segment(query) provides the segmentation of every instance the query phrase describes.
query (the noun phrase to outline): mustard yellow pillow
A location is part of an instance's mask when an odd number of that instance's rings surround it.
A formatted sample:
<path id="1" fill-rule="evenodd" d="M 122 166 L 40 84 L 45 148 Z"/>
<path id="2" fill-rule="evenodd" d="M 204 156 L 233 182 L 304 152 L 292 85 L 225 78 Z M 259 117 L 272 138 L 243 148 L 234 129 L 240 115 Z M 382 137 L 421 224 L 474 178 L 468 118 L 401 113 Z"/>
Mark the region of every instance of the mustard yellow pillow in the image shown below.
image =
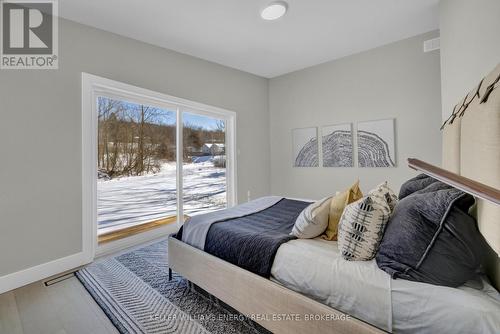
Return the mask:
<path id="1" fill-rule="evenodd" d="M 359 180 L 349 188 L 343 192 L 332 197 L 330 204 L 329 219 L 328 226 L 325 232 L 322 236 L 323 239 L 328 240 L 337 240 L 338 229 L 338 225 L 341 217 L 344 210 L 347 205 L 361 199 L 363 195 L 359 187 Z"/>

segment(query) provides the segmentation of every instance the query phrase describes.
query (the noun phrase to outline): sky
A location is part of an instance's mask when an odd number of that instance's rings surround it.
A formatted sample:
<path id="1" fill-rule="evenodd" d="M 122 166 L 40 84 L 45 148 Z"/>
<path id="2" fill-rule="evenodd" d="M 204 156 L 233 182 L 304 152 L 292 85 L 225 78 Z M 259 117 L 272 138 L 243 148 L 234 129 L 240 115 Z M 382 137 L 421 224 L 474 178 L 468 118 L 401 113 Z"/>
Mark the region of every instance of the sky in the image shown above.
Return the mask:
<path id="1" fill-rule="evenodd" d="M 217 129 L 217 123 L 218 119 L 186 112 L 183 112 L 183 122 L 185 125 L 187 124 L 209 130 L 213 130 Z M 172 125 L 176 123 L 175 112 L 163 109 L 159 109 L 162 115 L 158 119 L 158 123 Z M 123 104 L 131 109 L 137 108 L 138 104 L 134 103 L 126 102 Z M 107 99 L 103 97 L 99 97 L 99 99 Z"/>
<path id="2" fill-rule="evenodd" d="M 186 124 L 198 126 L 204 127 L 202 128 L 206 129 L 217 129 L 217 122 L 218 120 L 213 118 L 194 114 L 189 113 L 185 112 L 184 114 L 183 112 L 183 123 Z"/>

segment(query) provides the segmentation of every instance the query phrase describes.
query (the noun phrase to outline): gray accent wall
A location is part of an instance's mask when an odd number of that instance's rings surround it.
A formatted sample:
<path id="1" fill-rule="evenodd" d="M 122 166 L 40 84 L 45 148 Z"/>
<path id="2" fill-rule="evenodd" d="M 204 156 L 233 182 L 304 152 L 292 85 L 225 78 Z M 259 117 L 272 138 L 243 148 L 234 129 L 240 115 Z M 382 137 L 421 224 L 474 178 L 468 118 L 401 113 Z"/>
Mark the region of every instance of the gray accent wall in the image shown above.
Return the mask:
<path id="1" fill-rule="evenodd" d="M 175 96 L 231 110 L 237 112 L 238 192 L 240 201 L 245 201 L 249 189 L 253 198 L 269 194 L 270 174 L 268 92 L 268 80 L 229 68 L 65 20 L 60 20 L 60 53 L 59 70 L 24 71 L 18 70 L 0 71 L 0 276 L 80 252 L 82 248 L 81 241 L 82 214 L 81 181 L 81 73 L 86 72 Z"/>
<path id="2" fill-rule="evenodd" d="M 500 0 L 441 0 L 440 6 L 441 56 L 442 94 L 442 109 L 443 119 L 447 119 L 451 115 L 453 108 L 466 94 L 477 86 L 480 80 L 495 68 L 500 62 Z"/>
<path id="3" fill-rule="evenodd" d="M 343 190 L 360 178 L 363 192 L 386 180 L 396 192 L 405 180 L 416 174 L 405 165 L 407 157 L 416 157 L 437 165 L 441 164 L 441 105 L 440 56 L 439 51 L 423 53 L 423 41 L 439 36 L 438 32 L 434 31 L 385 46 L 271 79 L 269 86 L 269 100 L 271 139 L 271 194 L 316 199 Z M 291 130 L 296 128 L 380 119 L 396 118 L 396 168 L 292 168 L 292 153 Z"/>

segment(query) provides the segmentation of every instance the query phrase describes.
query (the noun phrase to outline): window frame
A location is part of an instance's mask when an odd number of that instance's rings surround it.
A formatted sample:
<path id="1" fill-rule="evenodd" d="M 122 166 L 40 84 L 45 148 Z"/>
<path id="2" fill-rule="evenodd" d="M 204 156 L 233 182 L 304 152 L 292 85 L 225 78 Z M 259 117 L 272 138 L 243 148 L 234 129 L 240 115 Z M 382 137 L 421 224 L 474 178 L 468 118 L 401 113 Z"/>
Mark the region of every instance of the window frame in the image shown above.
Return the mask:
<path id="1" fill-rule="evenodd" d="M 98 254 L 103 253 L 97 242 L 97 233 L 98 229 L 97 218 L 97 137 L 98 125 L 97 98 L 102 97 L 124 100 L 133 103 L 143 104 L 176 112 L 176 147 L 177 205 L 177 228 L 183 224 L 183 150 L 183 112 L 193 113 L 222 120 L 226 123 L 225 133 L 226 147 L 226 185 L 227 207 L 231 207 L 237 204 L 237 165 L 236 142 L 236 112 L 172 96 L 136 86 L 82 72 L 82 230 L 83 250 L 89 262 Z M 160 227 L 157 232 L 149 233 L 151 239 L 159 237 L 166 233 Z M 122 247 L 131 246 L 130 242 L 121 242 Z"/>

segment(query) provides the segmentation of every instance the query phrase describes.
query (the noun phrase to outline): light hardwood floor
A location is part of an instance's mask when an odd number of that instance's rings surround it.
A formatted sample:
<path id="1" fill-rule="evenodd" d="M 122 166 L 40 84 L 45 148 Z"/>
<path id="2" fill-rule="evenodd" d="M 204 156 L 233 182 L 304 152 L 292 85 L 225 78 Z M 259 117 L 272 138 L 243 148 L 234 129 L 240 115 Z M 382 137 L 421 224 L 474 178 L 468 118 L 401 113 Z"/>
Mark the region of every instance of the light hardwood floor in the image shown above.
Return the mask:
<path id="1" fill-rule="evenodd" d="M 0 334 L 88 334 L 109 334 L 118 332 L 104 313 L 81 284 L 76 277 L 72 277 L 49 286 L 40 281 L 0 295 Z"/>
<path id="2" fill-rule="evenodd" d="M 177 221 L 177 216 L 172 216 L 174 217 L 169 217 L 144 223 L 136 224 L 136 225 L 120 229 L 99 235 L 98 238 L 98 242 L 100 245 L 106 243 L 125 238 L 142 233 L 156 229 L 163 226 L 170 225 L 174 225 Z M 184 221 L 185 221 L 190 217 L 185 214 Z"/>

